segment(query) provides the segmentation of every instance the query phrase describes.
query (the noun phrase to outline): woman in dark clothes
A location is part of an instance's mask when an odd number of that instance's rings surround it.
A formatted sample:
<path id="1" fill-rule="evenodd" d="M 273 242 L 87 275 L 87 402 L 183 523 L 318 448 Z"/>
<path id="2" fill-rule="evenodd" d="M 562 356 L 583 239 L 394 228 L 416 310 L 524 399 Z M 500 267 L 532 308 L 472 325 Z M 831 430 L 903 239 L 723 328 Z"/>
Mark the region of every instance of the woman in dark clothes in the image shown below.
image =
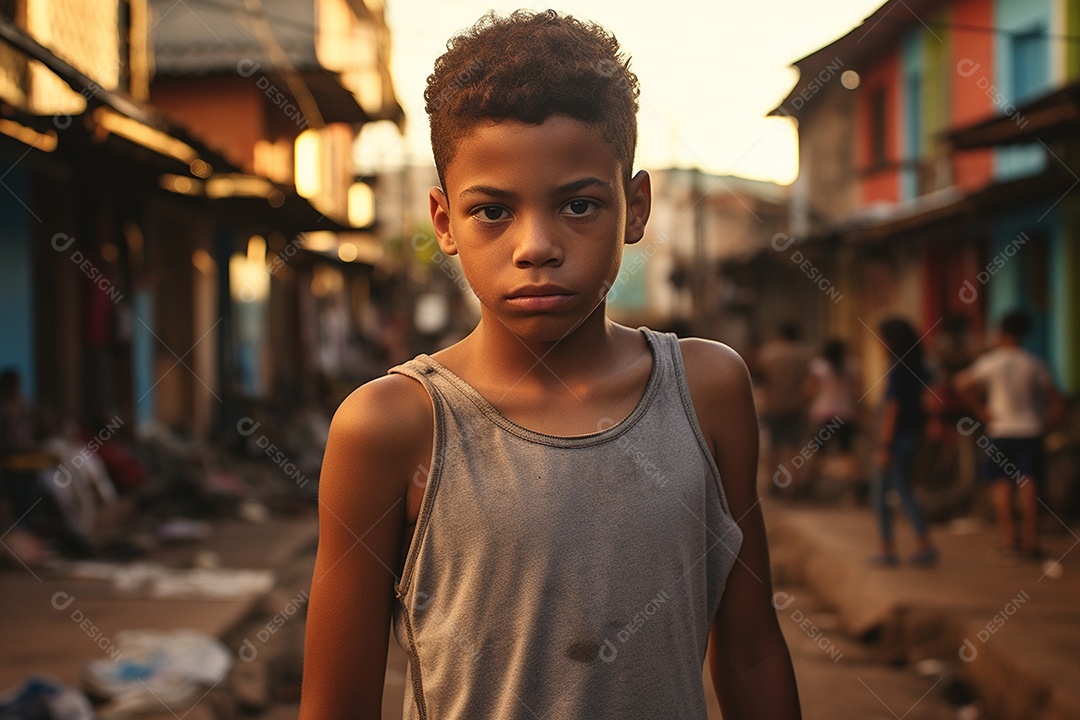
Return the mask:
<path id="1" fill-rule="evenodd" d="M 887 359 L 891 366 L 888 376 L 877 436 L 877 447 L 872 497 L 874 507 L 878 514 L 882 552 L 874 558 L 874 564 L 891 567 L 898 564 L 893 535 L 891 511 L 887 498 L 889 489 L 895 490 L 916 534 L 918 546 L 911 560 L 916 565 L 932 565 L 938 560 L 938 550 L 931 544 L 925 515 L 912 493 L 914 460 L 922 440 L 926 421 L 923 396 L 929 393 L 931 374 L 925 363 L 919 339 L 912 325 L 904 319 L 892 318 L 881 323 L 879 330 L 887 351 Z"/>

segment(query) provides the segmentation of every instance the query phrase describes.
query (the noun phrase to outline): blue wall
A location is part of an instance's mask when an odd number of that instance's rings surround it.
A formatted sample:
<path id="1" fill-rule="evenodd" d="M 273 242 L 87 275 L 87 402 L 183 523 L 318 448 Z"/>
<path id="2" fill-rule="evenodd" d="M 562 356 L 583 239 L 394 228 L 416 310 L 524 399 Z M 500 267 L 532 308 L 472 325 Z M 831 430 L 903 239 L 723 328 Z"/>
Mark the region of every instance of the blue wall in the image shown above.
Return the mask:
<path id="1" fill-rule="evenodd" d="M 1061 213 L 1058 208 L 1036 207 L 1030 210 L 1004 216 L 994 224 L 990 249 L 990 262 L 999 257 L 1003 264 L 994 274 L 988 284 L 987 327 L 996 328 L 1001 316 L 1014 309 L 1021 308 L 1028 312 L 1033 321 L 1033 330 L 1023 345 L 1046 361 L 1059 384 L 1067 375 L 1066 329 L 1056 319 L 1069 316 L 1062 304 L 1069 302 L 1066 287 L 1068 269 L 1061 260 L 1065 252 Z M 1010 248 L 1022 232 L 1029 238 L 1024 244 Z"/>
<path id="2" fill-rule="evenodd" d="M 1015 106 L 1052 89 L 1050 66 L 1050 41 L 1046 34 L 1051 30 L 1053 13 L 1052 0 L 994 0 L 995 25 L 1003 31 L 995 34 L 994 44 L 995 62 L 994 84 L 1001 97 L 995 101 L 997 114 L 1013 114 Z M 1038 143 L 1028 145 L 995 149 L 995 177 L 1000 181 L 1042 172 L 1048 161 L 1044 147 Z"/>
<path id="3" fill-rule="evenodd" d="M 1055 209 L 1049 213 L 1043 222 L 1052 221 L 1050 227 L 1051 233 L 1048 254 L 1048 265 L 1050 269 L 1049 286 L 1051 309 L 1048 327 L 1049 354 L 1048 359 L 1060 387 L 1070 389 L 1071 365 L 1075 363 L 1075 358 L 1070 357 L 1069 349 L 1072 335 L 1076 329 L 1068 326 L 1069 318 L 1074 316 L 1075 310 L 1069 307 L 1071 300 L 1070 278 L 1075 276 L 1069 265 L 1069 255 L 1065 230 L 1064 214 Z"/>
<path id="4" fill-rule="evenodd" d="M 29 182 L 27 174 L 17 167 L 0 166 L 4 184 L 0 188 L 0 369 L 12 367 L 22 375 L 22 390 L 27 397 L 34 398 L 36 385 L 34 338 L 33 264 L 28 212 L 24 204 L 29 201 Z"/>
<path id="5" fill-rule="evenodd" d="M 639 244 L 624 246 L 620 271 L 607 297 L 608 307 L 625 310 L 644 310 L 648 307 L 647 276 L 651 245 Z"/>
<path id="6" fill-rule="evenodd" d="M 918 30 L 913 32 L 904 40 L 901 52 L 901 69 L 900 73 L 901 95 L 899 126 L 901 130 L 901 157 L 905 165 L 900 174 L 900 196 L 903 201 L 915 198 L 918 194 L 918 173 L 916 165 L 926 150 L 922 146 L 923 91 L 924 75 L 924 33 Z"/>

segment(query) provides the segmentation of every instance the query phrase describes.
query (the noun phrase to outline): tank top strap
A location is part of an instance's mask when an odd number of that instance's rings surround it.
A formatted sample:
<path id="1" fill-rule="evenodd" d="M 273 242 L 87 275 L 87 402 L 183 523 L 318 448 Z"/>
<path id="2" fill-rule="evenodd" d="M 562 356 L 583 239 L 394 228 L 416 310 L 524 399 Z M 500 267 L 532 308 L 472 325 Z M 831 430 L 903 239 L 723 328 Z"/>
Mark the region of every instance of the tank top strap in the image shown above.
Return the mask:
<path id="1" fill-rule="evenodd" d="M 408 376 L 421 383 L 431 397 L 435 410 L 437 431 L 441 422 L 451 434 L 460 433 L 467 437 L 475 437 L 482 425 L 497 427 L 528 442 L 551 446 L 568 447 L 590 445 L 597 441 L 602 431 L 615 424 L 614 419 L 598 427 L 598 432 L 590 435 L 570 436 L 555 436 L 537 432 L 521 426 L 508 419 L 470 384 L 429 355 L 422 354 L 409 361 L 390 369 L 389 372 Z M 680 375 L 681 360 L 675 335 L 660 333 L 643 327 L 639 329 L 650 348 L 654 365 L 642 397 L 635 409 L 619 423 L 619 431 L 626 430 L 640 419 L 665 386 Z"/>
<path id="2" fill-rule="evenodd" d="M 437 423 L 440 415 L 445 420 L 451 407 L 454 415 L 460 418 L 468 425 L 485 417 L 497 421 L 501 414 L 471 385 L 429 355 L 421 354 L 413 359 L 390 369 L 389 373 L 401 374 L 415 379 L 425 387 L 435 406 Z"/>

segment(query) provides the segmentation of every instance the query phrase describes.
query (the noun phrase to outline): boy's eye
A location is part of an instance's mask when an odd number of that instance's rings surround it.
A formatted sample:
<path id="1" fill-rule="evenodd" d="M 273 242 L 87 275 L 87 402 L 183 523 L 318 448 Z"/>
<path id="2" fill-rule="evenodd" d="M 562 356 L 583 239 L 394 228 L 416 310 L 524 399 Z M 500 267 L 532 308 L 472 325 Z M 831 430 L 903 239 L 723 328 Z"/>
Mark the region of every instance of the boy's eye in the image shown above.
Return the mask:
<path id="1" fill-rule="evenodd" d="M 591 214 L 596 208 L 596 202 L 585 199 L 573 199 L 564 206 L 564 213 L 574 216 L 585 216 Z"/>
<path id="2" fill-rule="evenodd" d="M 473 215 L 482 221 L 487 221 L 491 222 L 505 220 L 508 216 L 506 209 L 499 206 L 491 205 L 478 208 Z"/>

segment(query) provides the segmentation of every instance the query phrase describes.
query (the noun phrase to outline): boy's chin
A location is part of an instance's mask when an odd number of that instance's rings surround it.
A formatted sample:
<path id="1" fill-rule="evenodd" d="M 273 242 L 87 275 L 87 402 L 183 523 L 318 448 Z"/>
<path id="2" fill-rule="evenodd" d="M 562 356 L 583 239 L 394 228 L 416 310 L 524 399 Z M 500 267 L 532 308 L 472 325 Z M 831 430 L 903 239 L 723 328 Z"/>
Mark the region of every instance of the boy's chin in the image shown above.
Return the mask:
<path id="1" fill-rule="evenodd" d="M 566 316 L 544 316 L 525 318 L 489 318 L 486 322 L 495 324 L 503 330 L 507 330 L 523 342 L 534 344 L 547 344 L 556 343 L 566 339 L 580 330 L 585 323 L 585 318 Z"/>

